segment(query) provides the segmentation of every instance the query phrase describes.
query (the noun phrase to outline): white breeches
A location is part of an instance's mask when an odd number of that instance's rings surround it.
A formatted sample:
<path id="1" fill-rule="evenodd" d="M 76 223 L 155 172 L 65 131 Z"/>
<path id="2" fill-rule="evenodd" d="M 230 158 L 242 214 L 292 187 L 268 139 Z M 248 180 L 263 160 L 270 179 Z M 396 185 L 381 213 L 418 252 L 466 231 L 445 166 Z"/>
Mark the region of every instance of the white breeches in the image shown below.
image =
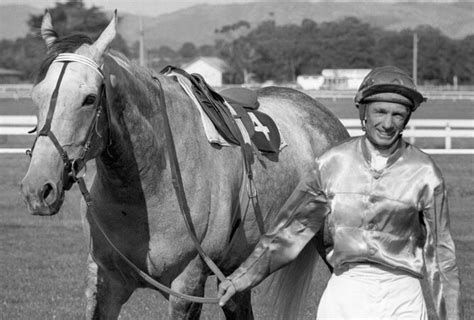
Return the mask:
<path id="1" fill-rule="evenodd" d="M 405 273 L 394 271 L 380 266 L 368 264 L 354 264 L 341 273 L 335 272 L 331 277 L 321 298 L 317 314 L 317 319 L 380 319 L 427 320 L 428 316 L 419 279 Z"/>

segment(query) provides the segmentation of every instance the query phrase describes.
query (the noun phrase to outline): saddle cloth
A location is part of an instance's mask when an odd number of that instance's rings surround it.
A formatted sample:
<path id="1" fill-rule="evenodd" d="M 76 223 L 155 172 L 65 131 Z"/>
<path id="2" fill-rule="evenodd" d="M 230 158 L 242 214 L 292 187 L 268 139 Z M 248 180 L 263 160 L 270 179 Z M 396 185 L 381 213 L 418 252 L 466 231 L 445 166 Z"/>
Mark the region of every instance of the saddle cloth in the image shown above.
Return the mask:
<path id="1" fill-rule="evenodd" d="M 249 136 L 255 147 L 264 155 L 278 154 L 281 149 L 287 145 L 282 138 L 278 128 L 272 119 L 267 115 L 257 110 L 258 106 L 258 100 L 255 92 L 251 90 L 243 88 L 232 88 L 224 90 L 219 94 L 210 87 L 200 75 L 196 74 L 189 75 L 186 71 L 175 67 L 169 66 L 161 71 L 162 75 L 173 76 L 192 100 L 200 113 L 202 122 L 207 138 L 210 143 L 217 144 L 223 146 L 240 145 L 239 139 L 239 133 L 235 132 L 235 127 L 242 130 L 242 126 L 235 126 L 235 120 L 240 118 L 246 131 L 240 134 Z"/>

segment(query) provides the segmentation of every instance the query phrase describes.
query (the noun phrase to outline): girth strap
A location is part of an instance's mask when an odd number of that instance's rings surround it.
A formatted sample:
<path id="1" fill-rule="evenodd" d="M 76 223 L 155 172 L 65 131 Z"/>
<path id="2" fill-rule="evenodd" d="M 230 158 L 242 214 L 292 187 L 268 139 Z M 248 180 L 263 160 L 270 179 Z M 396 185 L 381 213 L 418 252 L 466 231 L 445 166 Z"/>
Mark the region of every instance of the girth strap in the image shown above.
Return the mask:
<path id="1" fill-rule="evenodd" d="M 251 137 L 254 133 L 253 122 L 243 107 L 235 104 L 230 104 L 211 88 L 200 75 L 196 74 L 189 75 L 186 71 L 175 67 L 169 66 L 161 71 L 162 74 L 174 76 L 180 85 L 196 106 L 201 115 L 202 122 L 207 135 L 206 127 L 211 126 L 220 134 L 207 136 L 209 142 L 229 146 L 235 144 L 240 146 L 243 162 L 242 180 L 239 195 L 239 205 L 231 216 L 236 220 L 232 222 L 232 230 L 230 238 L 232 239 L 234 232 L 239 225 L 245 218 L 251 201 L 253 207 L 256 220 L 260 232 L 263 236 L 265 232 L 263 215 L 260 206 L 256 187 L 253 178 L 252 165 L 256 156 L 261 163 L 263 160 L 261 153 L 257 148 Z M 240 209 L 240 219 L 238 219 L 237 209 Z M 255 93 L 255 104 L 259 104 Z M 247 118 L 250 124 L 247 124 Z"/>
<path id="2" fill-rule="evenodd" d="M 250 199 L 252 203 L 257 224 L 262 236 L 265 232 L 263 216 L 259 203 L 257 191 L 254 183 L 251 162 L 247 157 L 248 154 L 254 154 L 252 146 L 255 148 L 242 120 L 234 109 L 234 107 L 226 102 L 225 104 L 228 108 L 234 118 L 240 133 L 241 145 L 241 149 L 243 160 L 243 175 L 242 184 L 239 196 L 239 204 L 240 202 L 242 220 L 246 220 L 244 218 L 248 210 Z M 259 154 L 259 150 L 256 150 L 255 155 Z"/>
<path id="3" fill-rule="evenodd" d="M 170 164 L 172 176 L 172 181 L 178 200 L 181 212 L 184 218 L 185 224 L 197 250 L 201 257 L 212 271 L 216 275 L 220 281 L 225 281 L 226 277 L 204 251 L 201 246 L 196 234 L 190 213 L 189 207 L 187 203 L 179 166 L 175 147 L 172 133 L 166 109 L 166 104 L 161 83 L 158 78 L 154 77 L 153 78 L 158 85 L 160 94 L 160 103 L 164 125 L 164 129 L 166 138 L 166 143 L 170 160 Z"/>

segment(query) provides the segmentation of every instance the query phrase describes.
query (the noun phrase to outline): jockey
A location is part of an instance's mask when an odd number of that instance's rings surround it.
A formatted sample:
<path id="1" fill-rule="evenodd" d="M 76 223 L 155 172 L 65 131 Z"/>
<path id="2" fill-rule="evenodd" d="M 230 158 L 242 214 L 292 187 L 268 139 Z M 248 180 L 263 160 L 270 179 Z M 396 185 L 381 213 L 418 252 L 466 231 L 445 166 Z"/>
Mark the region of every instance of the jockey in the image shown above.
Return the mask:
<path id="1" fill-rule="evenodd" d="M 333 245 L 326 257 L 334 271 L 321 298 L 316 319 L 380 318 L 429 319 L 420 283 L 425 274 L 431 290 L 431 298 L 439 319 L 460 319 L 460 285 L 454 245 L 450 231 L 446 189 L 441 172 L 430 156 L 402 139 L 402 133 L 412 113 L 425 100 L 407 73 L 393 66 L 374 68 L 364 79 L 355 97 L 365 135 L 351 138 L 328 150 L 316 160 L 313 170 L 297 187 L 281 209 L 271 227 L 261 239 L 247 260 L 219 286 L 220 305 L 224 305 L 234 294 L 255 286 L 270 274 L 292 261 L 321 228 L 326 218 Z"/>

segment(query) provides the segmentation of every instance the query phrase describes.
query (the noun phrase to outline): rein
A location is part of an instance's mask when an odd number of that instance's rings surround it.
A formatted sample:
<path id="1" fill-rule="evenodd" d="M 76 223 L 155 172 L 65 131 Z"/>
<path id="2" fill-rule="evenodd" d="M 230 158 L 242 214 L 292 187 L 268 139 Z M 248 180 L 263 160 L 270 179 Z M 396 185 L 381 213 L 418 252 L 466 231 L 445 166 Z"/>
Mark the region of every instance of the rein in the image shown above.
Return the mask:
<path id="1" fill-rule="evenodd" d="M 179 298 L 193 302 L 200 303 L 214 304 L 218 304 L 219 300 L 218 298 L 208 298 L 189 295 L 185 294 L 175 291 L 153 279 L 150 275 L 143 271 L 138 267 L 121 252 L 114 244 L 100 224 L 96 217 L 93 213 L 94 204 L 83 177 L 76 178 L 76 180 L 88 208 L 91 209 L 91 216 L 94 222 L 108 243 L 115 251 L 127 264 L 131 268 L 150 285 L 164 292 Z"/>

